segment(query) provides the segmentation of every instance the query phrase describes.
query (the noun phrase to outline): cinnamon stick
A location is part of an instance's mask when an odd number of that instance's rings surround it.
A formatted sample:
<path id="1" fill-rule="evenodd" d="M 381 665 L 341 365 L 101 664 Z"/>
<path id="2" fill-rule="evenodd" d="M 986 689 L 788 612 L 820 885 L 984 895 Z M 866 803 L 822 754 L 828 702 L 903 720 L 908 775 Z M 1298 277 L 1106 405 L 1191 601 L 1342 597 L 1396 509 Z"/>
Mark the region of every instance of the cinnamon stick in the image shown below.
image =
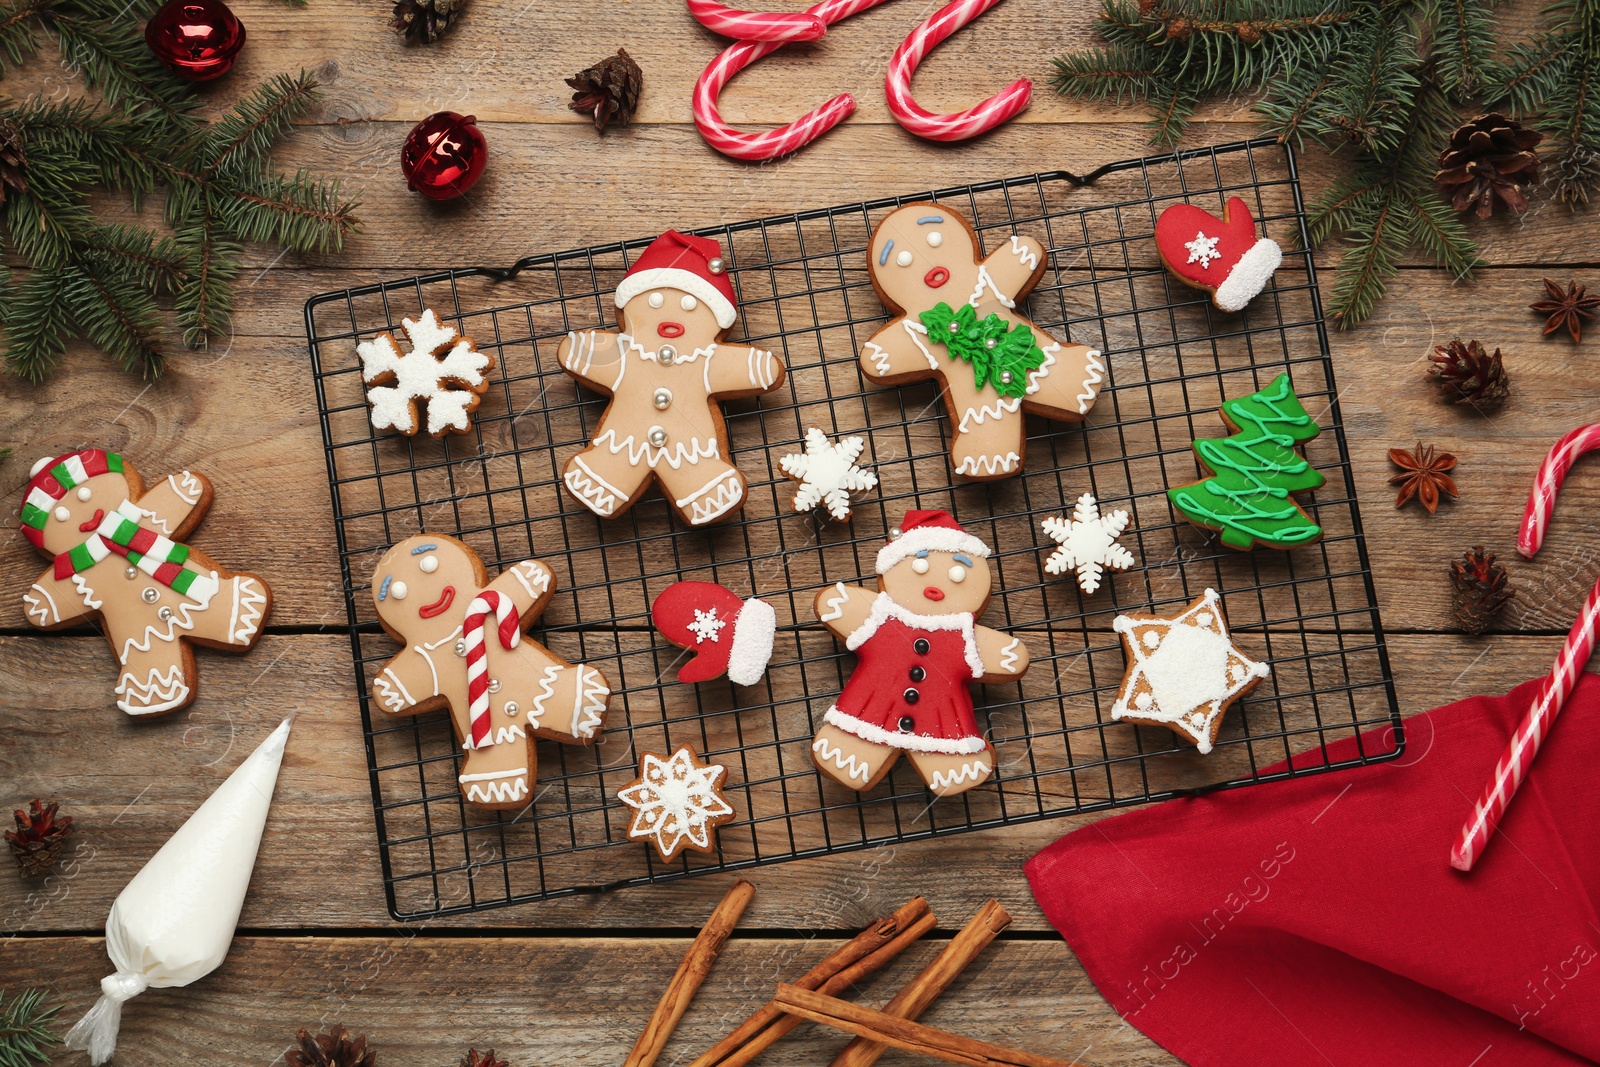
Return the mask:
<path id="1" fill-rule="evenodd" d="M 883 1007 L 884 1014 L 911 1020 L 917 1019 L 954 980 L 1013 919 L 997 900 L 991 899 L 984 904 L 977 913 L 932 962 Z M 871 1067 L 890 1046 L 886 1043 L 857 1036 L 834 1059 L 828 1067 Z"/>
<path id="2" fill-rule="evenodd" d="M 880 1011 L 786 984 L 778 986 L 775 1003 L 787 1013 L 912 1052 L 972 1067 L 1076 1067 L 1066 1062 L 1000 1046 L 940 1030 L 911 1020 L 897 1018 Z"/>
<path id="3" fill-rule="evenodd" d="M 918 895 L 889 916 L 876 922 L 820 962 L 794 983 L 799 989 L 814 990 L 847 969 L 884 950 L 931 913 L 927 901 Z M 749 1017 L 729 1035 L 693 1062 L 689 1067 L 712 1067 L 740 1049 L 785 1015 L 774 1004 L 769 1003 Z M 875 970 L 915 938 L 910 938 L 870 969 Z M 931 926 L 931 921 L 916 936 Z"/>
<path id="4" fill-rule="evenodd" d="M 705 979 L 754 895 L 755 888 L 749 881 L 738 879 L 715 909 L 689 948 L 632 1050 L 623 1067 L 652 1067 Z"/>

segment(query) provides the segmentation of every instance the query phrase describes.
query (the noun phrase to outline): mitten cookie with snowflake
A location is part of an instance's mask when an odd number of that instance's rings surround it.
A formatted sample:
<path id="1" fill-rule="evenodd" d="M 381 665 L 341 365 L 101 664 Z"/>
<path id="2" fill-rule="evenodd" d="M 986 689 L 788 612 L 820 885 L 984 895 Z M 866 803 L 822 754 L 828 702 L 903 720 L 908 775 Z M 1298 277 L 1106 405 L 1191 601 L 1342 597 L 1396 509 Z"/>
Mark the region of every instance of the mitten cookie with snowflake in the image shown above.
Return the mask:
<path id="1" fill-rule="evenodd" d="M 1281 249 L 1273 240 L 1257 235 L 1254 219 L 1245 201 L 1235 196 L 1227 201 L 1221 219 L 1198 207 L 1187 204 L 1174 204 L 1163 211 L 1157 222 L 1155 238 L 1160 258 L 1175 278 L 1187 286 L 1209 292 L 1216 307 L 1227 312 L 1241 311 L 1265 286 L 1283 260 Z"/>
<path id="2" fill-rule="evenodd" d="M 438 439 L 449 433 L 464 434 L 470 431 L 471 419 L 488 387 L 488 375 L 494 364 L 492 355 L 478 351 L 470 338 L 461 337 L 453 327 L 440 323 L 432 309 L 426 309 L 418 320 L 404 319 L 401 325 L 411 348 L 403 354 L 395 337 L 387 332 L 357 346 L 374 428 L 394 430 L 411 437 L 425 427 L 429 435 Z M 419 405 L 426 408 L 426 423 L 419 419 Z"/>

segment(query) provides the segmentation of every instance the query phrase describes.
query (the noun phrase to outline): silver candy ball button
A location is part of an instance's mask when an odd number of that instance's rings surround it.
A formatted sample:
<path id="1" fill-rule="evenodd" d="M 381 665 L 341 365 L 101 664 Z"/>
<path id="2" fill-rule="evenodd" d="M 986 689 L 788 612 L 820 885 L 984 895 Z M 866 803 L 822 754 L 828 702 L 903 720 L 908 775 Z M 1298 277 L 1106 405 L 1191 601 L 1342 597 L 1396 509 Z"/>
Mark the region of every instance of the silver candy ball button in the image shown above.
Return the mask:
<path id="1" fill-rule="evenodd" d="M 673 396 L 670 390 L 666 388 L 659 388 L 654 391 L 653 398 L 653 403 L 656 409 L 661 410 L 666 410 L 672 402 Z"/>
<path id="2" fill-rule="evenodd" d="M 668 439 L 667 431 L 663 427 L 655 426 L 648 430 L 647 439 L 651 446 L 660 447 L 665 445 Z"/>
<path id="3" fill-rule="evenodd" d="M 457 641 L 454 646 L 454 651 L 457 656 L 462 657 L 466 656 L 466 645 L 464 641 Z"/>
<path id="4" fill-rule="evenodd" d="M 141 596 L 146 603 L 154 603 L 159 599 L 160 595 L 158 591 L 152 587 L 147 587 L 142 591 Z"/>
<path id="5" fill-rule="evenodd" d="M 125 569 L 125 577 L 130 580 L 136 579 L 139 576 L 140 572 L 137 567 L 130 566 Z"/>
<path id="6" fill-rule="evenodd" d="M 508 716 L 516 716 L 519 711 L 518 705 L 514 702 L 508 702 L 503 707 L 504 713 Z"/>
<path id="7" fill-rule="evenodd" d="M 491 693 L 496 693 L 501 689 L 502 685 L 499 679 L 495 678 L 490 680 L 488 687 L 488 691 Z"/>
<path id="8" fill-rule="evenodd" d="M 661 345 L 657 352 L 658 362 L 664 365 L 669 365 L 676 361 L 678 353 L 674 346 L 668 345 Z"/>
<path id="9" fill-rule="evenodd" d="M 173 613 L 170 607 L 164 605 L 158 609 L 158 617 L 163 621 L 169 621 L 173 618 Z"/>
<path id="10" fill-rule="evenodd" d="M 725 261 L 720 257 L 714 257 L 708 261 L 708 270 L 715 275 L 719 275 L 725 272 L 726 268 Z"/>

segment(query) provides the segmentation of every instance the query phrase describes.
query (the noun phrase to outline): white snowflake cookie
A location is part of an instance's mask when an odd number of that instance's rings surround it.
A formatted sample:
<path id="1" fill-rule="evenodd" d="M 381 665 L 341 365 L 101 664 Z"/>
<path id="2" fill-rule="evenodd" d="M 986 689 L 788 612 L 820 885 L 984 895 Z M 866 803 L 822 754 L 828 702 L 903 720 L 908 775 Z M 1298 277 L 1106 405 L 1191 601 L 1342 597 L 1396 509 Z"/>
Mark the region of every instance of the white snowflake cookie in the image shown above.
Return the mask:
<path id="1" fill-rule="evenodd" d="M 1143 725 L 1162 726 L 1194 744 L 1202 755 L 1211 751 L 1219 734 L 1225 711 L 1271 673 L 1269 667 L 1248 657 L 1231 641 L 1218 592 L 1209 588 L 1176 616 L 1144 615 L 1118 615 L 1112 625 L 1122 638 L 1128 668 L 1111 711 L 1114 720 Z"/>
<path id="2" fill-rule="evenodd" d="M 803 513 L 822 506 L 833 519 L 841 522 L 848 521 L 851 515 L 851 494 L 869 491 L 877 487 L 877 475 L 861 468 L 857 463 L 865 446 L 865 438 L 853 435 L 833 443 L 821 428 L 811 427 L 805 433 L 805 452 L 787 454 L 780 458 L 780 466 L 787 475 L 799 483 L 793 502 L 794 512 Z"/>
<path id="3" fill-rule="evenodd" d="M 628 838 L 649 842 L 666 862 L 687 849 L 709 854 L 715 851 L 714 829 L 732 820 L 736 815 L 720 789 L 726 767 L 700 761 L 689 746 L 684 745 L 666 759 L 651 753 L 642 754 L 638 777 L 618 793 L 618 798 L 634 812 Z"/>
<path id="4" fill-rule="evenodd" d="M 1103 515 L 1093 494 L 1085 493 L 1077 501 L 1071 519 L 1050 516 L 1041 521 L 1042 530 L 1059 545 L 1044 563 L 1044 571 L 1054 577 L 1075 571 L 1081 590 L 1087 594 L 1096 593 L 1105 570 L 1125 570 L 1135 563 L 1134 555 L 1116 540 L 1130 522 L 1129 512 L 1119 509 Z"/>
<path id="5" fill-rule="evenodd" d="M 425 309 L 419 320 L 403 319 L 402 326 L 411 348 L 403 355 L 394 336 L 387 332 L 357 346 L 374 428 L 391 429 L 410 437 L 420 431 L 418 404 L 426 406 L 426 431 L 437 439 L 448 433 L 464 434 L 471 430 L 470 420 L 489 384 L 487 376 L 494 366 L 493 356 L 479 351 L 471 339 L 461 336 L 453 327 L 441 324 L 432 309 Z"/>

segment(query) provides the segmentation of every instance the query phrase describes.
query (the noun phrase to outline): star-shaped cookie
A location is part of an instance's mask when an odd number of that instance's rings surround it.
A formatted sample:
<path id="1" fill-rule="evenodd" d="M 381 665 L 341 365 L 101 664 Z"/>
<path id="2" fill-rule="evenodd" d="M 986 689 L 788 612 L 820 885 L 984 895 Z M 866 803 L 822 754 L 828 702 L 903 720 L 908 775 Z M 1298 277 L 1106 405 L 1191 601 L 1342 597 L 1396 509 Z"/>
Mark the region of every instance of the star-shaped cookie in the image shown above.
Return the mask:
<path id="1" fill-rule="evenodd" d="M 721 792 L 720 782 L 727 769 L 723 765 L 702 763 L 689 746 L 681 746 L 667 759 L 648 752 L 642 755 L 638 777 L 618 793 L 618 798 L 635 812 L 628 838 L 647 841 L 669 862 L 684 848 L 706 853 L 715 851 L 712 834 L 716 827 L 732 820 L 736 814 Z"/>
<path id="2" fill-rule="evenodd" d="M 1271 673 L 1269 667 L 1248 657 L 1231 641 L 1218 592 L 1209 588 L 1181 613 L 1173 617 L 1156 615 L 1118 615 L 1112 626 L 1122 637 L 1128 668 L 1111 711 L 1114 720 L 1143 725 L 1161 726 L 1194 743 L 1201 754 L 1212 751 L 1227 708 Z"/>

